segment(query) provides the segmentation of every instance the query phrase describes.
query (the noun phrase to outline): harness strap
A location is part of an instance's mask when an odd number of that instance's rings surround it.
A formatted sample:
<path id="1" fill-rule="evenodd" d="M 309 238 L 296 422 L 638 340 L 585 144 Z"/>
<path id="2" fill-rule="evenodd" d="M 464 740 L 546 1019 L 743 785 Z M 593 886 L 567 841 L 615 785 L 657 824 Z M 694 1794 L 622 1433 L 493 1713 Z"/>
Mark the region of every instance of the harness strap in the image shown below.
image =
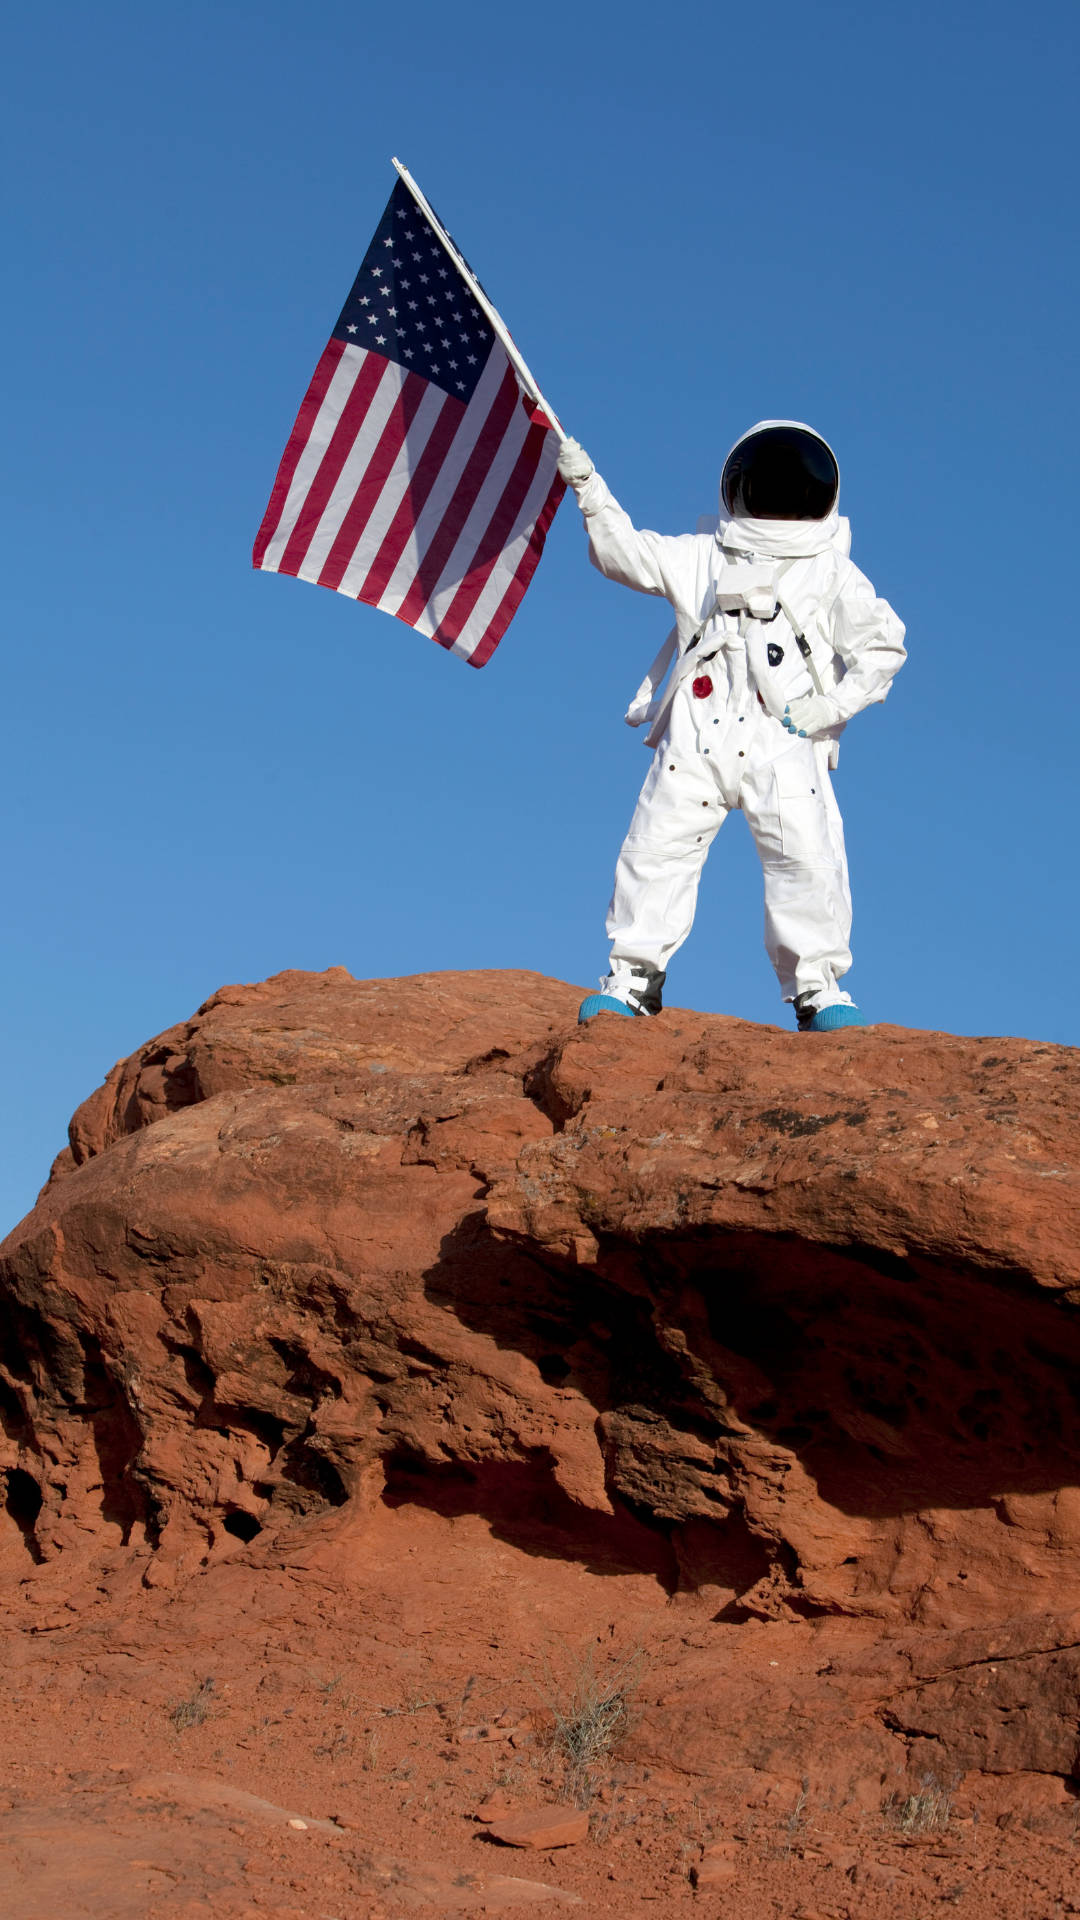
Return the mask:
<path id="1" fill-rule="evenodd" d="M 656 719 L 659 692 L 677 651 L 678 629 L 676 625 L 670 631 L 654 659 L 625 716 L 627 724 L 638 727 Z M 793 609 L 781 591 L 782 580 L 797 561 L 793 558 L 779 563 L 776 605 L 772 618 L 782 610 L 791 628 L 817 694 L 825 697 L 825 689 L 813 657 L 811 644 L 802 630 Z M 710 623 L 721 610 L 720 600 L 723 595 L 719 594 L 686 647 L 683 660 L 696 648 Z M 739 610 L 739 635 L 745 640 L 748 630 L 745 622 L 754 617 L 745 610 Z"/>
<path id="2" fill-rule="evenodd" d="M 639 726 L 656 717 L 653 710 L 657 694 L 667 674 L 677 648 L 678 626 L 672 628 L 654 659 L 625 716 L 630 726 Z M 683 657 L 693 651 L 719 609 L 719 599 L 717 599 L 688 644 Z"/>

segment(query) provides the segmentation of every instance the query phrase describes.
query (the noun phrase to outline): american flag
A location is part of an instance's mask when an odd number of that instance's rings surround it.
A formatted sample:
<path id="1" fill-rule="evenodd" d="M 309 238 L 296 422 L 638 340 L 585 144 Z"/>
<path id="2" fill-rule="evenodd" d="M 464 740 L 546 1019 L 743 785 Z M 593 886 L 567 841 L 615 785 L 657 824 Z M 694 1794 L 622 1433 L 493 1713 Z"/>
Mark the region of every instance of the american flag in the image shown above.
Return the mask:
<path id="1" fill-rule="evenodd" d="M 254 567 L 300 577 L 387 611 L 479 668 L 490 658 L 525 593 L 564 489 L 556 471 L 559 437 L 544 411 L 525 392 L 502 344 L 461 271 L 405 183 L 398 181 L 308 389 L 279 468 L 253 553 Z"/>

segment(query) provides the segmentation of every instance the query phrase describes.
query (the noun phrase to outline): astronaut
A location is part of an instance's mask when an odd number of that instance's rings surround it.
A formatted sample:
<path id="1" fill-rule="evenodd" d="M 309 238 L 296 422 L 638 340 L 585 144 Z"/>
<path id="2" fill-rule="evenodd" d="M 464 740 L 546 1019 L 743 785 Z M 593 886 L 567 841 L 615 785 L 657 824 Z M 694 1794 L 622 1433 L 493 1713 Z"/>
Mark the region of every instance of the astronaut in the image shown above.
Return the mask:
<path id="1" fill-rule="evenodd" d="M 710 845 L 730 810 L 743 810 L 763 868 L 766 950 L 801 1032 L 867 1024 L 841 982 L 850 967 L 851 900 L 842 823 L 830 780 L 844 725 L 866 706 L 882 701 L 905 658 L 903 623 L 849 558 L 850 525 L 837 511 L 840 472 L 829 444 L 803 422 L 763 420 L 736 441 L 723 466 L 719 521 L 703 522 L 698 533 L 666 538 L 634 527 L 577 441 L 563 441 L 558 464 L 583 513 L 592 563 L 608 578 L 671 602 L 676 623 L 625 717 L 631 726 L 647 725 L 655 752 L 618 860 L 606 928 L 611 942 L 610 971 L 579 1008 L 580 1021 L 604 1010 L 627 1015 L 656 1015 L 669 962 L 691 931 L 700 877 Z"/>

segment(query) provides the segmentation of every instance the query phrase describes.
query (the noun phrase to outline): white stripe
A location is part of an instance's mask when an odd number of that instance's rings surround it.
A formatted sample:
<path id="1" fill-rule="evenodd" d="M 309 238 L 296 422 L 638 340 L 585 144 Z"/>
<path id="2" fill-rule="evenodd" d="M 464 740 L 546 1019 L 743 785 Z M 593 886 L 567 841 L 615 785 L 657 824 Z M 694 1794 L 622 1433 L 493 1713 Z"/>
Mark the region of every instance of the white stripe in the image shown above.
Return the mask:
<path id="1" fill-rule="evenodd" d="M 497 341 L 492 348 L 479 382 L 466 408 L 431 491 L 411 536 L 378 603 L 382 610 L 396 614 L 412 585 L 422 558 L 436 535 L 473 448 L 480 436 L 509 364 L 502 348 Z M 415 622 L 420 631 L 432 632 Z"/>
<path id="2" fill-rule="evenodd" d="M 424 611 L 432 623 L 431 632 L 435 632 L 476 558 L 480 544 L 509 482 L 532 424 L 523 405 L 515 405 L 496 455 L 485 477 L 483 485 Z M 493 556 L 489 564 L 497 564 L 497 557 Z"/>
<path id="3" fill-rule="evenodd" d="M 354 599 L 359 596 L 367 576 L 375 562 L 406 492 L 411 476 L 416 470 L 447 397 L 434 383 L 428 382 L 415 415 L 377 501 L 362 531 L 357 547 L 341 580 L 338 591 Z"/>
<path id="4" fill-rule="evenodd" d="M 279 522 L 262 561 L 262 570 L 277 570 L 295 526 L 305 499 L 313 484 L 325 453 L 367 355 L 367 350 L 346 345 L 313 425 L 293 478 Z"/>
<path id="5" fill-rule="evenodd" d="M 467 660 L 482 640 L 516 574 L 553 484 L 557 468 L 558 448 L 557 436 L 550 434 L 524 503 L 506 544 L 457 640 L 449 650 Z"/>
<path id="6" fill-rule="evenodd" d="M 406 370 L 396 362 L 388 362 L 368 405 L 334 487 L 297 572 L 297 577 L 316 584 L 346 514 L 354 499 L 392 412 L 399 401 Z"/>

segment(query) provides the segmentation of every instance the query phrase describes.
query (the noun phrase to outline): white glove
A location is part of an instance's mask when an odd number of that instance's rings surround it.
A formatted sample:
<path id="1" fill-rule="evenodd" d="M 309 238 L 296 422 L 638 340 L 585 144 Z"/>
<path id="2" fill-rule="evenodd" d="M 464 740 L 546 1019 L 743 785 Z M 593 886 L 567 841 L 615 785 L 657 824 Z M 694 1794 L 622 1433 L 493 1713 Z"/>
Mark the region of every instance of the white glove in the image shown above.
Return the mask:
<path id="1" fill-rule="evenodd" d="M 577 440 L 568 438 L 561 442 L 558 458 L 558 471 L 561 478 L 571 486 L 580 485 L 587 481 L 594 471 L 593 462 Z"/>
<path id="2" fill-rule="evenodd" d="M 782 723 L 788 731 L 801 737 L 813 737 L 826 732 L 838 723 L 839 713 L 833 702 L 823 695 L 811 694 L 797 697 L 789 702 L 785 707 Z"/>

